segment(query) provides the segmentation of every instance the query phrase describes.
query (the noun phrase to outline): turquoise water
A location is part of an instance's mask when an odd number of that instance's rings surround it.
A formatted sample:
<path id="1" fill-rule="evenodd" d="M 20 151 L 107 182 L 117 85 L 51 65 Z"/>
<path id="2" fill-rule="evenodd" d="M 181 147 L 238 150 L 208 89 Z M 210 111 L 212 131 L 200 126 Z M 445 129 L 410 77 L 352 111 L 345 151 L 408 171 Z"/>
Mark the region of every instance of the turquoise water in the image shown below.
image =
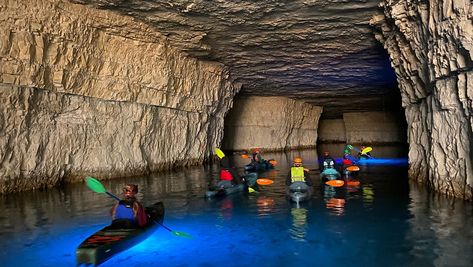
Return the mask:
<path id="1" fill-rule="evenodd" d="M 137 183 L 141 190 L 139 197 L 145 205 L 162 200 L 166 207 L 165 226 L 193 235 L 192 239 L 178 237 L 161 228 L 145 241 L 105 262 L 101 266 L 209 266 L 454 266 L 473 266 L 473 220 L 472 203 L 447 198 L 431 193 L 407 181 L 405 151 L 397 147 L 373 147 L 372 156 L 389 160 L 381 164 L 365 164 L 356 178 L 361 182 L 361 186 L 334 188 L 318 183 L 317 150 L 294 151 L 290 153 L 264 153 L 263 157 L 276 159 L 280 165 L 260 176 L 274 180 L 274 184 L 260 187 L 258 193 L 240 194 L 217 200 L 210 200 L 203 197 L 208 184 L 218 171 L 214 166 L 196 167 L 146 177 L 122 179 L 103 182 L 110 192 L 119 193 L 124 182 Z M 109 208 L 115 203 L 111 198 L 91 192 L 83 183 L 51 190 L 22 193 L 0 197 L 0 248 L 0 266 L 75 266 L 75 248 L 90 234 L 109 223 Z M 315 185 L 315 194 L 311 200 L 298 206 L 286 200 L 284 181 L 289 169 L 288 164 L 295 155 L 301 155 L 307 168 L 311 169 Z M 337 145 L 321 145 L 319 151 L 330 150 L 335 157 L 342 157 L 335 151 L 344 151 Z M 247 160 L 235 155 L 236 165 L 243 167 Z"/>

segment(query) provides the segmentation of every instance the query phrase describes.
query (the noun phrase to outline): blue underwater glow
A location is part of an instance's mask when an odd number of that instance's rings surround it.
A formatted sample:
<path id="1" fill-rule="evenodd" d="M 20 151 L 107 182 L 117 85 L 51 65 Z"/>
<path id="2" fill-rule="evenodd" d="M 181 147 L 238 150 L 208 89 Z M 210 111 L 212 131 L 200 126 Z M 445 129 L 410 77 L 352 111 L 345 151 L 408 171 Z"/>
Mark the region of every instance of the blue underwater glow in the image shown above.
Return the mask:
<path id="1" fill-rule="evenodd" d="M 354 165 L 379 165 L 394 166 L 401 167 L 408 166 L 408 158 L 368 158 L 366 159 L 364 158 L 353 161 Z M 341 165 L 343 162 L 343 158 L 336 158 L 335 160 L 337 164 Z"/>
<path id="2" fill-rule="evenodd" d="M 292 159 L 296 155 L 303 157 L 306 167 L 312 170 L 318 167 L 314 151 L 299 151 L 289 155 L 274 153 L 266 157 L 276 159 L 279 163 L 275 169 L 259 174 L 275 181 L 272 185 L 259 187 L 256 193 L 231 195 L 221 199 L 207 199 L 203 197 L 207 188 L 208 178 L 218 173 L 216 168 L 193 168 L 177 172 L 146 177 L 104 182 L 106 188 L 112 192 L 118 192 L 125 181 L 139 184 L 143 205 L 163 200 L 166 210 L 164 224 L 174 230 L 190 234 L 193 238 L 178 237 L 163 228 L 156 230 L 148 239 L 104 262 L 101 266 L 241 266 L 430 266 L 436 265 L 471 266 L 473 256 L 470 252 L 473 248 L 473 212 L 470 205 L 464 205 L 462 201 L 451 200 L 441 197 L 434 197 L 408 184 L 406 162 L 396 158 L 383 159 L 372 165 L 368 164 L 361 169 L 355 178 L 361 184 L 356 186 L 331 187 L 321 183 L 316 171 L 310 172 L 315 183 L 313 198 L 298 205 L 287 200 L 285 194 L 285 181 Z M 0 198 L 0 208 L 4 211 L 0 221 L 0 266 L 75 266 L 75 249 L 85 238 L 109 223 L 109 210 L 114 201 L 106 196 L 91 192 L 84 185 L 78 184 L 65 189 L 23 193 L 14 196 Z M 439 216 L 445 208 L 450 216 Z M 237 161 L 237 166 L 244 166 L 246 161 Z M 459 247 L 464 253 L 458 254 Z M 456 201 L 452 206 L 448 201 Z"/>

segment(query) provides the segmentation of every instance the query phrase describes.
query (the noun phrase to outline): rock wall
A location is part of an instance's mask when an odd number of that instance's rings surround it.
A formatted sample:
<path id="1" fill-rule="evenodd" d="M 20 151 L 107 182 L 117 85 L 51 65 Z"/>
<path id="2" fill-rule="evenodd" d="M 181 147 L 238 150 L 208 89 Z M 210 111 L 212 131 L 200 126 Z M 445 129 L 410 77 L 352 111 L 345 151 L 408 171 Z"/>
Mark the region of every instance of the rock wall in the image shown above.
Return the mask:
<path id="1" fill-rule="evenodd" d="M 0 192 L 8 192 L 51 185 L 89 175 L 109 177 L 139 174 L 175 166 L 201 162 L 211 155 L 223 136 L 223 120 L 239 88 L 233 84 L 227 70 L 220 64 L 195 60 L 170 48 L 165 38 L 143 24 L 111 12 L 92 9 L 60 0 L 31 0 L 13 1 L 1 0 L 0 5 L 0 124 Z"/>
<path id="2" fill-rule="evenodd" d="M 346 132 L 345 125 L 343 119 L 323 119 L 319 121 L 318 130 L 318 141 L 321 142 L 346 142 Z"/>
<path id="3" fill-rule="evenodd" d="M 396 113 L 388 112 L 350 112 L 348 113 L 343 113 L 343 119 L 329 119 L 320 121 L 318 133 L 319 137 L 318 141 L 323 142 L 340 142 L 354 144 L 363 144 L 367 145 L 371 144 L 404 143 L 407 141 L 405 125 L 401 122 L 405 118 L 400 118 Z"/>
<path id="4" fill-rule="evenodd" d="M 318 122 L 323 108 L 307 104 L 302 101 L 298 101 L 283 97 L 270 97 L 250 96 L 248 97 L 239 97 L 235 99 L 234 107 L 230 111 L 225 120 L 225 133 L 222 148 L 232 150 L 243 150 L 257 147 L 266 150 L 281 150 L 299 147 L 315 147 L 317 139 L 317 128 Z"/>
<path id="5" fill-rule="evenodd" d="M 343 119 L 346 131 L 346 142 L 352 144 L 363 144 L 368 145 L 378 143 L 378 144 L 387 143 L 405 143 L 407 139 L 405 126 L 397 115 L 396 113 L 388 112 L 352 112 L 343 114 Z"/>
<path id="6" fill-rule="evenodd" d="M 402 97 L 402 103 L 406 110 L 406 118 L 408 125 L 408 133 L 410 166 L 409 173 L 412 178 L 446 194 L 466 199 L 473 199 L 473 116 L 473 23 L 473 8 L 471 0 L 427 1 L 411 1 L 385 1 L 381 2 L 382 13 L 374 16 L 370 23 L 377 29 L 376 37 L 389 52 L 393 66 L 396 72 Z"/>

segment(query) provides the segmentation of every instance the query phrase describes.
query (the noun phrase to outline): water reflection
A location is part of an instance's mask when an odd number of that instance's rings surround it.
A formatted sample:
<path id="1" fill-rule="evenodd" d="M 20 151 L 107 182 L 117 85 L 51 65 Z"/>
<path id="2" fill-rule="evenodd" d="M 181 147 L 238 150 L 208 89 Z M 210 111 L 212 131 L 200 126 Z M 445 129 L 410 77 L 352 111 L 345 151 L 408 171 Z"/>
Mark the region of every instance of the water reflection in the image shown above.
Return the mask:
<path id="1" fill-rule="evenodd" d="M 292 239 L 299 241 L 306 241 L 308 217 L 308 210 L 305 208 L 301 207 L 295 208 L 297 207 L 292 207 L 291 210 L 292 222 L 292 226 L 290 230 L 290 232 Z"/>
<path id="2" fill-rule="evenodd" d="M 278 168 L 260 175 L 273 179 L 275 184 L 262 187 L 260 193 L 235 195 L 219 200 L 205 200 L 204 194 L 211 179 L 217 175 L 217 168 L 210 166 L 181 169 L 175 172 L 156 174 L 146 177 L 127 178 L 102 182 L 108 190 L 114 193 L 120 192 L 124 183 L 134 183 L 140 186 L 139 199 L 146 205 L 162 200 L 166 208 L 165 224 L 175 230 L 190 233 L 196 239 L 190 240 L 175 237 L 161 228 L 152 236 L 146 246 L 117 255 L 102 266 L 118 266 L 126 260 L 132 266 L 160 263 L 164 266 L 219 266 L 237 255 L 243 255 L 228 266 L 248 266 L 252 265 L 271 266 L 336 266 L 352 264 L 356 257 L 356 266 L 381 266 L 386 264 L 394 266 L 473 266 L 473 218 L 471 204 L 434 195 L 414 186 L 408 187 L 406 170 L 397 166 L 373 166 L 369 172 L 361 172 L 356 178 L 362 183 L 358 186 L 335 188 L 326 186 L 318 180 L 316 174 L 312 172 L 315 183 L 313 198 L 297 207 L 285 199 L 285 179 L 294 156 L 302 156 L 307 167 L 311 169 L 318 168 L 316 150 L 308 150 L 285 153 L 266 153 L 264 158 L 275 158 L 279 163 Z M 75 184 L 59 189 L 28 192 L 0 197 L 0 248 L 0 266 L 73 266 L 75 262 L 74 251 L 78 244 L 86 237 L 110 221 L 109 209 L 115 201 L 103 195 L 92 192 L 83 184 Z M 210 258 L 201 249 L 214 252 Z"/>
<path id="3" fill-rule="evenodd" d="M 324 200 L 326 204 L 326 208 L 330 210 L 331 214 L 338 216 L 340 216 L 344 214 L 345 209 L 345 205 L 346 199 L 342 196 L 341 192 L 346 189 L 342 188 L 344 187 L 336 188 L 328 185 L 324 185 Z"/>
<path id="4" fill-rule="evenodd" d="M 373 204 L 375 195 L 374 192 L 372 185 L 368 184 L 364 184 L 362 188 L 362 192 L 363 202 L 365 207 L 371 207 Z"/>
<path id="5" fill-rule="evenodd" d="M 260 217 L 271 216 L 273 212 L 273 209 L 275 205 L 275 201 L 274 198 L 267 196 L 261 195 L 263 196 L 258 196 L 256 200 L 256 203 L 258 211 L 258 216 Z"/>

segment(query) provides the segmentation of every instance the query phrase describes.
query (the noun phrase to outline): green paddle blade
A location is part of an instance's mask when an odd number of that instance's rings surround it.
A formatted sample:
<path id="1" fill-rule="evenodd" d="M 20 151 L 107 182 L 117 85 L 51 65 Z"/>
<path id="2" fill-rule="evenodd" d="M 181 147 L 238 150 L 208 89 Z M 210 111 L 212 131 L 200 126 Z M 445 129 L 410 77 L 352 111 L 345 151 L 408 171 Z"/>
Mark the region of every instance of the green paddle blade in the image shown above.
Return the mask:
<path id="1" fill-rule="evenodd" d="M 104 187 L 99 181 L 92 177 L 86 177 L 86 183 L 88 187 L 92 190 L 97 193 L 106 193 L 106 189 Z"/>
<path id="2" fill-rule="evenodd" d="M 173 234 L 180 237 L 191 238 L 193 237 L 187 233 L 184 232 L 172 231 Z"/>

